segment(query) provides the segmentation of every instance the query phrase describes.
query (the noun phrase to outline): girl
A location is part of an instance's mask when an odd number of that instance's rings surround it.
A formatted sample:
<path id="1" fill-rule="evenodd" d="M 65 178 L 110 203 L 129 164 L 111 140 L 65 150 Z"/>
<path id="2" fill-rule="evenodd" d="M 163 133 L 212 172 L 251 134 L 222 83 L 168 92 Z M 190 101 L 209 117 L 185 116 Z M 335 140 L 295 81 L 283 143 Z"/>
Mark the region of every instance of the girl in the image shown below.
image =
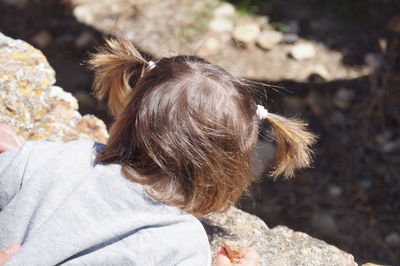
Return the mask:
<path id="1" fill-rule="evenodd" d="M 311 154 L 310 146 L 314 141 L 314 136 L 306 130 L 303 122 L 269 113 L 252 98 L 249 83 L 200 58 L 192 56 L 178 56 L 147 62 L 129 42 L 121 40 L 108 40 L 106 46 L 91 57 L 90 64 L 95 73 L 94 91 L 98 99 L 108 98 L 109 109 L 116 119 L 111 128 L 109 141 L 105 146 L 88 140 L 80 140 L 62 144 L 46 142 L 28 142 L 19 148 L 0 154 L 0 250 L 14 243 L 21 243 L 21 248 L 8 260 L 7 265 L 210 265 L 210 255 L 207 237 L 201 224 L 196 218 L 214 212 L 224 211 L 233 205 L 253 181 L 250 171 L 250 159 L 259 131 L 260 120 L 269 121 L 277 143 L 277 160 L 272 175 L 291 177 L 296 169 L 309 166 Z"/>

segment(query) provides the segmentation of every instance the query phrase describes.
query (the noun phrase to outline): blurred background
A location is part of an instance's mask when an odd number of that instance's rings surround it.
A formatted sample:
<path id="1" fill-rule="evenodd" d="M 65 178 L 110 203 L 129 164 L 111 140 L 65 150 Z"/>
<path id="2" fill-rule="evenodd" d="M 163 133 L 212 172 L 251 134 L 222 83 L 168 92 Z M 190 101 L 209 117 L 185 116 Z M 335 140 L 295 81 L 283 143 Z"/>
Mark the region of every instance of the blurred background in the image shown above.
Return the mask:
<path id="1" fill-rule="evenodd" d="M 400 45 L 400 0 L 296 0 L 238 0 L 232 1 L 210 0 L 0 0 L 0 31 L 9 36 L 27 41 L 44 53 L 57 74 L 57 84 L 73 94 L 78 99 L 81 113 L 92 113 L 103 119 L 108 125 L 112 122 L 104 105 L 96 102 L 91 94 L 92 73 L 87 71 L 85 64 L 88 54 L 108 36 L 122 36 L 133 42 L 149 59 L 180 54 L 200 55 L 240 76 L 260 82 L 260 101 L 273 112 L 305 119 L 319 136 L 313 168 L 302 171 L 292 180 L 262 178 L 254 187 L 252 195 L 241 200 L 239 207 L 262 218 L 270 228 L 280 224 L 310 234 L 353 254 L 359 263 L 367 262 L 400 265 Z M 267 139 L 258 145 L 262 160 L 257 175 L 267 175 L 271 155 L 268 150 L 270 143 Z"/>

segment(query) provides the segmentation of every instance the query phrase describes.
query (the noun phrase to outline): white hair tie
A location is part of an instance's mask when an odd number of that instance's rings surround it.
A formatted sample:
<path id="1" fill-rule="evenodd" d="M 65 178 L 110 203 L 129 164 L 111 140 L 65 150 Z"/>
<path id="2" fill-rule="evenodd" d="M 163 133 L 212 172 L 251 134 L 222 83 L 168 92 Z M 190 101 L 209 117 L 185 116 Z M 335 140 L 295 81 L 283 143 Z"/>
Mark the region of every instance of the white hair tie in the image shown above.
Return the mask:
<path id="1" fill-rule="evenodd" d="M 148 70 L 152 70 L 156 65 L 151 59 L 148 63 L 148 67 L 147 68 Z"/>
<path id="2" fill-rule="evenodd" d="M 269 114 L 268 110 L 264 108 L 265 107 L 261 105 L 257 105 L 257 109 L 256 113 L 259 120 L 263 120 L 267 118 Z"/>

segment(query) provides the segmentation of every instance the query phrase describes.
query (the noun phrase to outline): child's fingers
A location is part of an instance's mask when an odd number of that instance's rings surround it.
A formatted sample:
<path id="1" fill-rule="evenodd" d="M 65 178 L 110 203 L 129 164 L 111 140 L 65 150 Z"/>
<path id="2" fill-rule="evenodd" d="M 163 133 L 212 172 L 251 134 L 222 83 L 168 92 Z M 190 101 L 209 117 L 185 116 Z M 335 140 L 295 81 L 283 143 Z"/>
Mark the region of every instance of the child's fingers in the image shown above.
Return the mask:
<path id="1" fill-rule="evenodd" d="M 259 266 L 260 264 L 260 256 L 256 249 L 252 247 L 247 248 L 246 252 L 243 258 L 239 260 L 240 261 L 236 264 L 232 264 L 230 259 L 225 249 L 226 248 L 220 247 L 217 252 L 216 262 L 216 266 L 231 266 L 235 265 L 240 266 Z"/>
<path id="2" fill-rule="evenodd" d="M 13 255 L 18 251 L 21 246 L 20 244 L 14 244 L 10 246 L 4 251 L 7 253 Z"/>
<path id="3" fill-rule="evenodd" d="M 16 135 L 16 134 L 13 128 L 7 124 L 4 123 L 0 123 L 0 153 L 3 152 L 7 151 L 11 149 L 19 147 L 23 145 L 25 141 L 24 139 Z"/>
<path id="4" fill-rule="evenodd" d="M 237 265 L 240 265 L 245 266 L 243 265 L 252 266 L 256 266 L 260 265 L 260 256 L 256 249 L 253 247 L 249 247 L 246 252 L 244 256 L 239 262 Z"/>
<path id="5" fill-rule="evenodd" d="M 20 248 L 20 244 L 14 244 L 10 246 L 4 251 L 0 251 L 0 266 L 4 265 L 19 249 Z"/>
<path id="6" fill-rule="evenodd" d="M 225 249 L 226 248 L 220 247 L 217 252 L 216 262 L 216 266 L 230 266 L 232 265 L 229 258 L 227 253 Z"/>
<path id="7" fill-rule="evenodd" d="M 21 136 L 18 136 L 18 141 L 21 146 L 25 143 L 25 139 Z"/>

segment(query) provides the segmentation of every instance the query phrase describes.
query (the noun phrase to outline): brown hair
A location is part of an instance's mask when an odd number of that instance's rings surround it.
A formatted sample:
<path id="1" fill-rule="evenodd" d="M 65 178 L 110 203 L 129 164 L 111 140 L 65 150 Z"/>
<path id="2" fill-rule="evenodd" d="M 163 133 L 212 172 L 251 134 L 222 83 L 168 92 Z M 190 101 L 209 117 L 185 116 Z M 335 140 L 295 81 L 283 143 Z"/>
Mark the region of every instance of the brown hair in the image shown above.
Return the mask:
<path id="1" fill-rule="evenodd" d="M 107 95 L 109 108 L 116 119 L 110 130 L 110 138 L 103 152 L 98 155 L 98 160 L 104 164 L 117 163 L 122 165 L 123 173 L 129 179 L 144 185 L 148 194 L 152 197 L 163 202 L 175 205 L 190 213 L 203 214 L 225 210 L 234 204 L 243 192 L 248 189 L 253 180 L 250 169 L 250 160 L 259 130 L 259 121 L 256 115 L 256 104 L 252 96 L 249 83 L 230 74 L 222 68 L 196 56 L 177 56 L 158 60 L 152 68 L 129 41 L 120 39 L 107 41 L 107 44 L 91 57 L 89 63 L 95 74 L 94 90 L 98 98 L 102 99 Z M 310 145 L 314 142 L 314 136 L 305 129 L 306 125 L 301 121 L 285 118 L 271 113 L 267 118 L 271 125 L 278 147 L 276 168 L 271 175 L 292 177 L 295 169 L 309 166 L 311 155 Z M 129 79 L 135 74 L 139 76 L 134 84 L 129 85 Z"/>

